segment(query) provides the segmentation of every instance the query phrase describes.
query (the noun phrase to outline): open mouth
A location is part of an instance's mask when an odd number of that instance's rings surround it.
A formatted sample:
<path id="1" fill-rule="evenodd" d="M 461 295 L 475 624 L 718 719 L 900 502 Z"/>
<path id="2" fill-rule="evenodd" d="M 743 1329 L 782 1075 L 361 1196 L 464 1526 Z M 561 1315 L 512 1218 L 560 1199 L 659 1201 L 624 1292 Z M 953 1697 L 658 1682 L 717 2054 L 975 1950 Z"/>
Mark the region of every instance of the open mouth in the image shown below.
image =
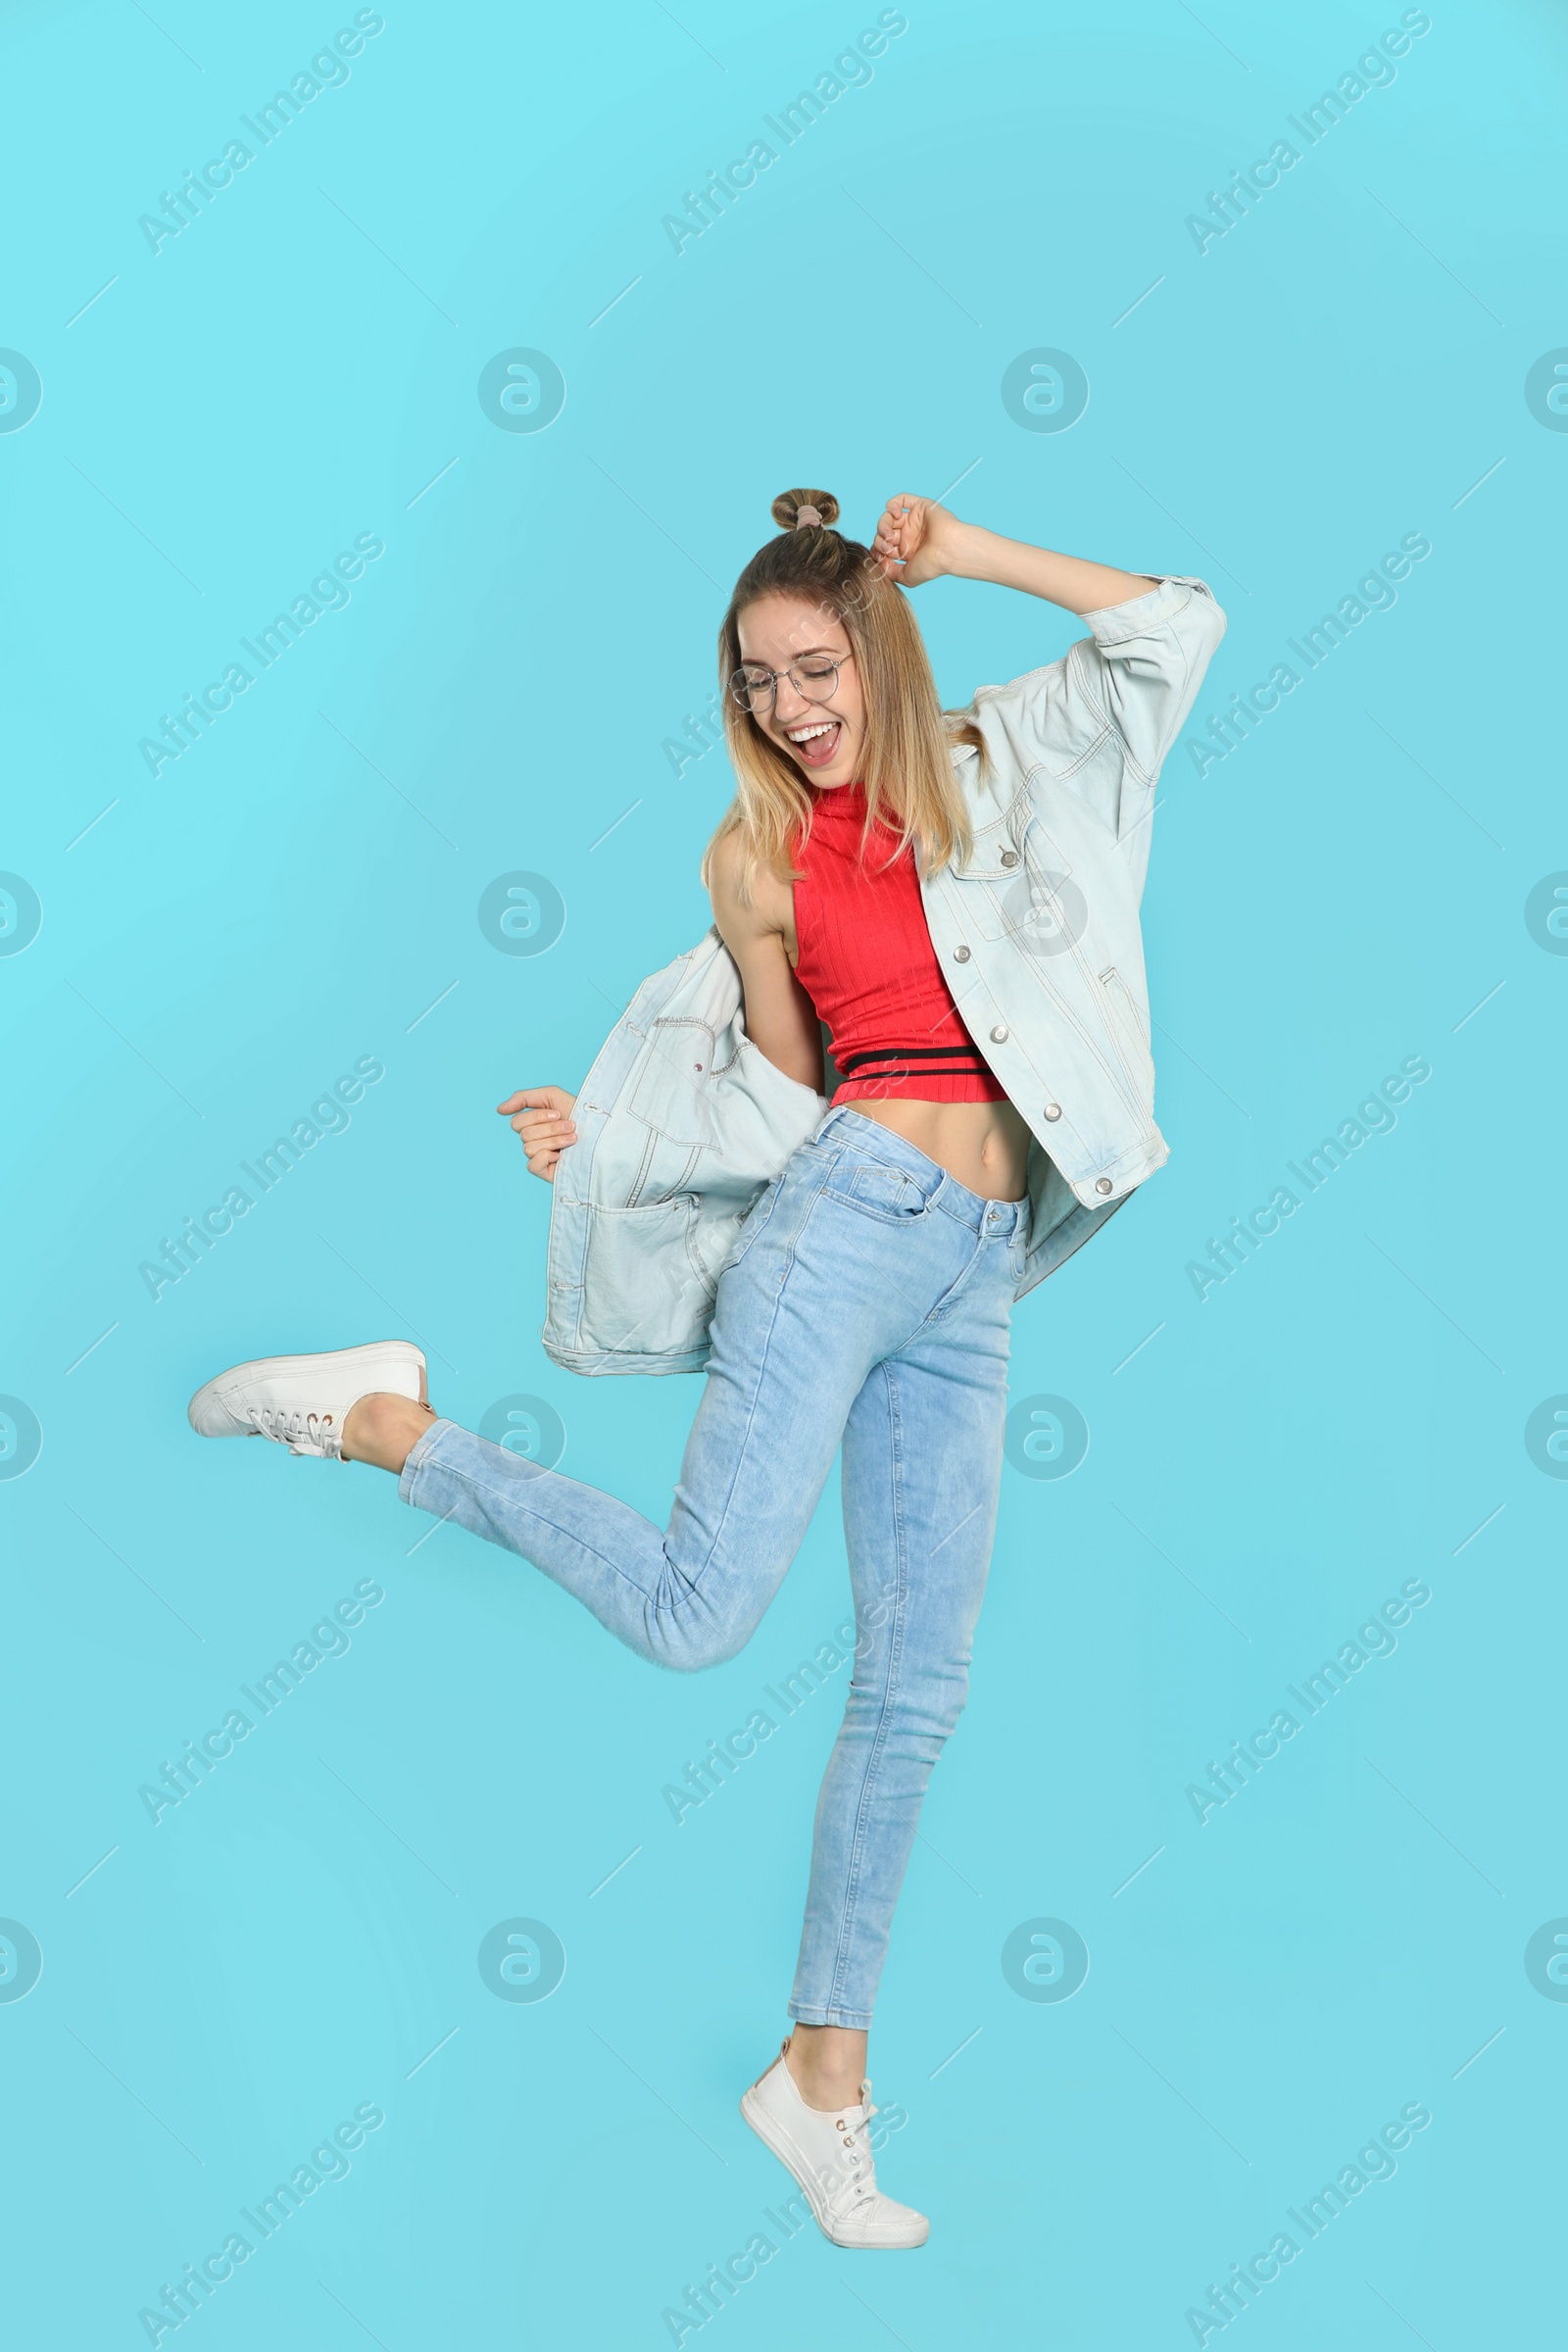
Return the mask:
<path id="1" fill-rule="evenodd" d="M 810 723 L 802 727 L 788 730 L 788 738 L 797 758 L 808 767 L 823 766 L 830 762 L 838 751 L 842 730 L 842 721 L 833 719 Z"/>

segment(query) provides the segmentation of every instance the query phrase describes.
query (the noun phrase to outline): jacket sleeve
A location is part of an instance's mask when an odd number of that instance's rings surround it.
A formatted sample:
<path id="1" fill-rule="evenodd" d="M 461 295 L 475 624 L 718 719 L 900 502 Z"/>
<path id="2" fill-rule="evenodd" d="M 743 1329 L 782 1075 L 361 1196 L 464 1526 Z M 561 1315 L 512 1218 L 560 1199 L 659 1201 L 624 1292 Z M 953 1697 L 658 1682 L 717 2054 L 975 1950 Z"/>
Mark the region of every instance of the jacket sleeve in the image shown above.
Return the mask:
<path id="1" fill-rule="evenodd" d="M 1162 764 L 1194 703 L 1207 664 L 1226 628 L 1226 617 L 1204 581 L 1172 574 L 1139 597 L 1082 615 L 1093 634 L 1074 643 L 1061 660 L 1003 687 L 980 689 L 973 713 L 996 749 L 1023 761 L 1037 791 L 1071 790 L 1095 809 L 1125 849 L 1140 887 L 1147 865 L 1153 788 Z"/>

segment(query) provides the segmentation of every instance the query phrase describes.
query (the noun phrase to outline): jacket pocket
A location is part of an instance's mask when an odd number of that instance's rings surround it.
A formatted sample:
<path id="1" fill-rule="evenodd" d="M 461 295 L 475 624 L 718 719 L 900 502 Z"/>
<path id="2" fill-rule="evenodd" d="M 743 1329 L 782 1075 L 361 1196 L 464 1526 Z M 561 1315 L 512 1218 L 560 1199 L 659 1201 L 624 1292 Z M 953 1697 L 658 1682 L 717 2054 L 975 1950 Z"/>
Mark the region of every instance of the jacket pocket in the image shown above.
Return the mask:
<path id="1" fill-rule="evenodd" d="M 692 1149 L 708 1147 L 714 1139 L 710 1092 L 715 1050 L 714 1030 L 696 1020 L 662 1019 L 652 1025 L 627 1107 L 631 1116 L 673 1144 Z"/>
<path id="2" fill-rule="evenodd" d="M 654 1128 L 644 1128 L 638 1167 L 625 1198 L 624 1206 L 631 1208 L 665 1202 L 689 1191 L 703 1156 L 701 1150 L 670 1142 Z"/>
<path id="3" fill-rule="evenodd" d="M 1147 1119 L 1152 1110 L 1154 1081 L 1154 1068 L 1147 1031 L 1135 1000 L 1115 965 L 1102 969 L 1099 978 L 1108 1025 L 1138 1095 L 1141 1109 Z"/>
<path id="4" fill-rule="evenodd" d="M 1023 830 L 1021 851 L 1011 840 L 1001 854 L 1007 861 L 1006 869 L 977 875 L 958 869 L 955 877 L 963 896 L 964 913 L 983 937 L 1022 949 L 1026 953 L 1046 959 L 1072 951 L 1088 926 L 1088 903 L 1067 851 L 1047 830 L 1039 815 L 1031 815 Z"/>
<path id="5" fill-rule="evenodd" d="M 686 1352 L 703 1345 L 713 1305 L 714 1284 L 695 1250 L 696 1205 L 688 1197 L 630 1208 L 590 1207 L 585 1270 L 577 1327 L 579 1348 L 631 1356 Z"/>

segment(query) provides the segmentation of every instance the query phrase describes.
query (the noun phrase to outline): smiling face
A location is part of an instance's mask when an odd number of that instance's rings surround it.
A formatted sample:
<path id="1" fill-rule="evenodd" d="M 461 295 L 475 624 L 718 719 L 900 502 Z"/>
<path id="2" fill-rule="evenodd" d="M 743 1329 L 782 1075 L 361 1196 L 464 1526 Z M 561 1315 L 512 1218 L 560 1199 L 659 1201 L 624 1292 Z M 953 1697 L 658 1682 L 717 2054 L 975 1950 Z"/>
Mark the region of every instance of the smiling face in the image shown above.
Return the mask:
<path id="1" fill-rule="evenodd" d="M 736 619 L 742 660 L 779 672 L 772 707 L 754 713 L 757 725 L 797 764 L 812 788 L 830 790 L 850 784 L 862 772 L 865 750 L 865 710 L 862 685 L 848 635 L 837 615 L 805 599 L 778 595 L 761 598 L 744 608 Z M 781 674 L 814 660 L 840 662 L 836 686 L 825 702 L 803 696 L 792 677 Z"/>

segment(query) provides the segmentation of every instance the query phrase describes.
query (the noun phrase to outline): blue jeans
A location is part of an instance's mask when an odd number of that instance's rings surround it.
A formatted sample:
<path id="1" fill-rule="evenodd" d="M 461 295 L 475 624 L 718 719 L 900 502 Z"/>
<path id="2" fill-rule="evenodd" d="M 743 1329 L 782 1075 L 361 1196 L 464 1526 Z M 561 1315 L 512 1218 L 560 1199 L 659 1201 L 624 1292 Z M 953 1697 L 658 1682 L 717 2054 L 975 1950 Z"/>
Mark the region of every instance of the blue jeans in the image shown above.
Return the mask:
<path id="1" fill-rule="evenodd" d="M 858 1636 L 846 1714 L 819 1795 L 805 1924 L 789 2015 L 810 2024 L 867 2028 L 929 1772 L 964 1704 L 971 1641 L 990 1561 L 1002 1463 L 1010 1309 L 1027 1241 L 1028 1201 L 987 1202 L 878 1122 L 835 1108 L 753 1207 L 718 1282 L 708 1377 L 665 1531 L 602 1492 L 535 1465 L 442 1419 L 416 1442 L 401 1474 L 402 1498 L 520 1554 L 584 1602 L 619 1640 L 653 1662 L 688 1671 L 732 1658 L 752 1636 L 798 1551 L 842 1441 L 844 1519 Z"/>

